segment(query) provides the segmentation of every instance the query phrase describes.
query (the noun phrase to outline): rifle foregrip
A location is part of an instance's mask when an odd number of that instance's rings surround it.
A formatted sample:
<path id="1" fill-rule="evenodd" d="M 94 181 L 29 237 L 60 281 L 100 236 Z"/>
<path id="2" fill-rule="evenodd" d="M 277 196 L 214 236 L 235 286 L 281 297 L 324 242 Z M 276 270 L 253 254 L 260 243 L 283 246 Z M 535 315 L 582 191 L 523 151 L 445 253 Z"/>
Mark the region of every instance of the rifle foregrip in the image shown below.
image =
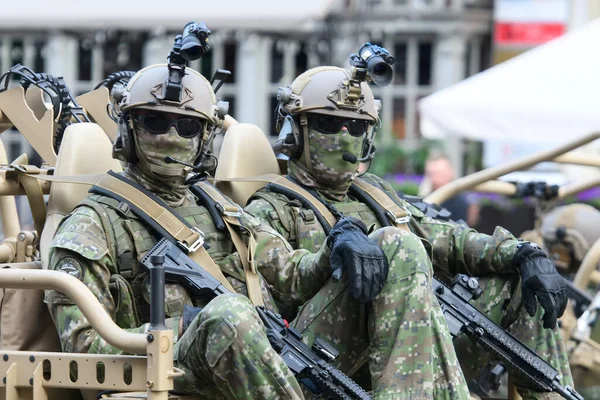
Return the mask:
<path id="1" fill-rule="evenodd" d="M 332 377 L 340 386 L 344 387 L 347 392 L 351 394 L 352 399 L 365 400 L 372 399 L 368 392 L 366 391 L 350 378 L 345 374 L 339 370 L 333 367 L 328 365 L 326 369 Z"/>

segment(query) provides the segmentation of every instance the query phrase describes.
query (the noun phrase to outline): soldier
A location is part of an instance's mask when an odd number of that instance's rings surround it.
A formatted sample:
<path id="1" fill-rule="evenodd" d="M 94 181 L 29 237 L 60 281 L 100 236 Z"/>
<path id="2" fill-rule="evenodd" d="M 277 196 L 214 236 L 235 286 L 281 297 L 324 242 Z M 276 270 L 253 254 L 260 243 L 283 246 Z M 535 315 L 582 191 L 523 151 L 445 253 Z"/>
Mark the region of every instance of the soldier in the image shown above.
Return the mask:
<path id="1" fill-rule="evenodd" d="M 590 205 L 584 204 L 571 204 L 556 208 L 543 216 L 539 230 L 542 238 L 544 247 L 553 258 L 557 266 L 564 275 L 575 274 L 589 249 L 600 237 L 600 211 Z"/>
<path id="2" fill-rule="evenodd" d="M 421 202 L 416 206 L 400 198 L 384 180 L 368 174 L 357 180 L 358 162 L 369 159 L 373 151 L 372 146 L 376 125 L 379 121 L 377 106 L 370 88 L 363 82 L 358 96 L 355 92 L 357 85 L 348 71 L 335 67 L 320 67 L 309 70 L 297 77 L 290 86 L 279 90 L 278 128 L 286 137 L 280 136 L 284 151 L 289 156 L 287 179 L 329 208 L 334 215 L 352 216 L 361 219 L 371 232 L 399 222 L 397 216 L 389 220 L 389 202 L 408 211 L 410 230 L 420 237 L 432 258 L 435 271 L 440 277 L 451 277 L 458 272 L 483 277 L 480 281 L 484 293 L 475 304 L 491 318 L 506 328 L 562 372 L 564 384 L 572 384 L 571 374 L 559 333 L 555 328 L 557 318 L 562 314 L 566 305 L 565 287 L 553 264 L 536 245 L 520 242 L 504 229 L 498 227 L 492 236 L 480 234 L 466 226 L 432 217 L 439 214 L 436 209 Z M 275 184 L 269 184 L 252 196 L 245 210 L 265 220 L 297 248 L 314 252 L 320 250 L 326 230 L 323 221 L 301 196 L 291 195 L 289 190 L 282 190 Z M 455 341 L 465 377 L 470 378 L 484 366 L 489 356 L 468 343 Z M 523 398 L 547 398 L 547 394 L 534 393 L 517 379 L 517 387 Z M 378 189 L 384 200 L 378 203 L 370 194 Z"/>
<path id="3" fill-rule="evenodd" d="M 129 81 L 120 108 L 119 137 L 114 145 L 114 154 L 127 163 L 122 179 L 155 195 L 180 216 L 203 232 L 209 253 L 238 294 L 221 295 L 211 300 L 190 295 L 181 285 L 168 284 L 166 290 L 166 312 L 177 339 L 174 351 L 175 366 L 185 371 L 185 377 L 175 380 L 176 391 L 213 398 L 220 397 L 243 399 L 303 398 L 302 391 L 289 369 L 270 345 L 259 317 L 248 299 L 244 263 L 233 235 L 243 235 L 259 272 L 259 293 L 267 307 L 275 309 L 273 298 L 289 306 L 305 305 L 295 326 L 307 333 L 306 340 L 312 342 L 317 325 L 324 338 L 344 350 L 337 363 L 346 371 L 368 344 L 377 358 L 370 364 L 375 396 L 403 398 L 466 398 L 468 392 L 438 305 L 430 289 L 431 264 L 421 243 L 414 235 L 386 227 L 367 238 L 365 225 L 353 218 L 342 219 L 324 239 L 319 251 L 294 250 L 273 229 L 246 213 L 238 213 L 237 221 L 243 228 L 232 231 L 216 225 L 209 208 L 199 205 L 189 188 L 189 165 L 198 163 L 204 147 L 222 120 L 210 82 L 188 67 L 182 77 L 180 101 L 165 100 L 165 87 L 171 75 L 166 65 L 154 65 L 140 71 Z M 128 331 L 143 332 L 148 328 L 149 298 L 148 277 L 138 266 L 141 259 L 158 239 L 157 234 L 124 203 L 109 196 L 92 194 L 75 208 L 59 227 L 52 243 L 49 267 L 76 276 L 91 289 L 117 324 Z M 47 291 L 46 299 L 58 329 L 64 351 L 117 354 L 123 352 L 107 344 L 95 331 L 74 303 L 58 291 Z M 344 288 L 352 284 L 352 295 L 363 302 L 353 299 Z"/>

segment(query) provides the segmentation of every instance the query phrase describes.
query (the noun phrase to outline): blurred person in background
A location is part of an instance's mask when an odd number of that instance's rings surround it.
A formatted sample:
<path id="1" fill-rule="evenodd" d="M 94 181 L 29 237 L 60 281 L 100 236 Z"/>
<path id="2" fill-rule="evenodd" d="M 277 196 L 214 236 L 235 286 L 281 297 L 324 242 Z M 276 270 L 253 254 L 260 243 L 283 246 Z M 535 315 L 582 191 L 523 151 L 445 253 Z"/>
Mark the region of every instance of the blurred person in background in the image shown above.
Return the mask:
<path id="1" fill-rule="evenodd" d="M 435 152 L 430 154 L 426 161 L 425 168 L 425 178 L 421 186 L 419 196 L 425 196 L 454 180 L 456 176 L 454 168 L 448 156 L 440 152 Z M 441 206 L 447 209 L 452 214 L 451 218 L 456 221 L 461 220 L 465 221 L 469 226 L 473 226 L 477 225 L 479 217 L 479 207 L 472 193 L 468 192 L 462 192 L 442 203 Z"/>

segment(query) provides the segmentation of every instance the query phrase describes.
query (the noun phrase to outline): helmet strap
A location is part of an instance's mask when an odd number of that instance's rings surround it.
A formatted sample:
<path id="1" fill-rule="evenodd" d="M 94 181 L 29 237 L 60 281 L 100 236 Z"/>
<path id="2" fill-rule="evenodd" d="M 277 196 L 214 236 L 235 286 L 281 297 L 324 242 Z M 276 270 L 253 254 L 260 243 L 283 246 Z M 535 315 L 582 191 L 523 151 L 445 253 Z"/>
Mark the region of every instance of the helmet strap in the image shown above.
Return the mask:
<path id="1" fill-rule="evenodd" d="M 309 133 L 308 128 L 308 123 L 306 114 L 302 114 L 299 118 L 302 132 L 303 148 L 304 163 L 307 169 L 312 173 L 314 173 L 310 159 Z"/>

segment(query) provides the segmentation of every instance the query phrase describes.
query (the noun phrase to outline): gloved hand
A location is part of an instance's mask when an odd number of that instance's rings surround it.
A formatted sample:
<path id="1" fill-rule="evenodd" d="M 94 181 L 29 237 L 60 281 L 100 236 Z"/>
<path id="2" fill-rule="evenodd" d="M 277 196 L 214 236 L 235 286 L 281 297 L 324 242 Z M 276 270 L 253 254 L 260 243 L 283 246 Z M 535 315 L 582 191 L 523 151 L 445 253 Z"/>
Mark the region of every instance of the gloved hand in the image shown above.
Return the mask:
<path id="1" fill-rule="evenodd" d="M 350 295 L 362 303 L 370 301 L 380 293 L 386 281 L 389 267 L 387 259 L 382 249 L 367 236 L 367 228 L 363 222 L 353 217 L 344 217 L 335 225 L 328 235 L 327 244 L 331 250 L 330 261 L 333 281 L 339 281 L 344 270 L 348 274 Z"/>
<path id="2" fill-rule="evenodd" d="M 202 308 L 191 306 L 185 303 L 182 316 L 180 318 L 179 333 L 178 338 L 180 338 L 200 312 L 202 311 Z"/>
<path id="3" fill-rule="evenodd" d="M 513 266 L 519 269 L 522 279 L 522 293 L 525 308 L 530 316 L 534 316 L 536 312 L 537 306 L 536 298 L 545 311 L 543 316 L 544 328 L 555 328 L 557 319 L 564 313 L 568 299 L 564 279 L 556 270 L 554 263 L 548 259 L 544 251 L 536 245 L 528 242 L 523 242 L 518 248 L 513 259 Z"/>

